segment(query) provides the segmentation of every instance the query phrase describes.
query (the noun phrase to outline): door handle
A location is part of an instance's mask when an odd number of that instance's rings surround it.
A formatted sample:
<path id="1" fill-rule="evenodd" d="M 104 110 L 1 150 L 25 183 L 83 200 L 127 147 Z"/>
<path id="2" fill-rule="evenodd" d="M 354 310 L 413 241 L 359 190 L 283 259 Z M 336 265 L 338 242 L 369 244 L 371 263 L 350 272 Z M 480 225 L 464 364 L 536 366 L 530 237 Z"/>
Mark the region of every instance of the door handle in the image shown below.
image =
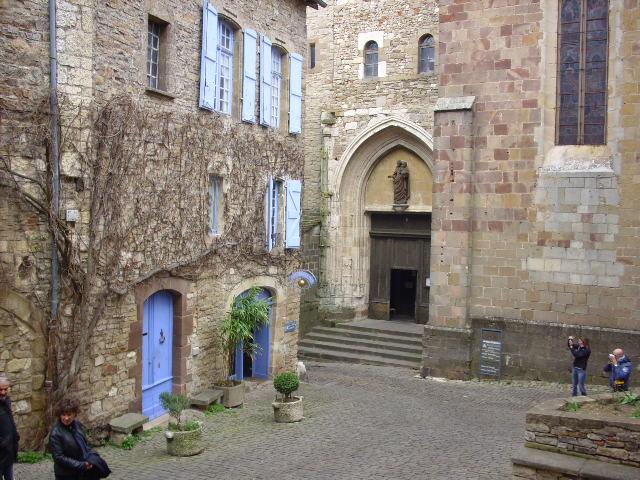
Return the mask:
<path id="1" fill-rule="evenodd" d="M 142 332 L 142 336 L 147 336 L 148 334 L 148 332 L 144 332 L 143 334 Z"/>

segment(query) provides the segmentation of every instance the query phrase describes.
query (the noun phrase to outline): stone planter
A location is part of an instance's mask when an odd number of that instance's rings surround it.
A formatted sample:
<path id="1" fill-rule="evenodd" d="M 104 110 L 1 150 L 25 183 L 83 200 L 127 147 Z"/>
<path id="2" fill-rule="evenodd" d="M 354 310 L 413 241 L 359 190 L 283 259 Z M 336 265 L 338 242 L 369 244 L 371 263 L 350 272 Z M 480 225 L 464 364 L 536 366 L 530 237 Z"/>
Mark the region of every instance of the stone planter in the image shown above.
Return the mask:
<path id="1" fill-rule="evenodd" d="M 222 403 L 226 408 L 230 408 L 239 406 L 244 403 L 244 399 L 245 387 L 243 382 L 234 381 L 232 386 L 217 385 L 214 387 L 223 391 L 223 396 Z"/>
<path id="2" fill-rule="evenodd" d="M 609 415 L 595 415 L 581 409 L 575 412 L 570 412 L 565 409 L 568 399 L 559 399 L 545 401 L 529 410 L 526 417 L 525 446 L 532 448 L 578 456 L 606 462 L 619 463 L 640 468 L 640 419 Z M 592 403 L 606 404 L 616 402 L 618 398 L 609 393 L 587 397 L 575 397 L 570 399 L 581 405 Z M 640 478 L 640 470 L 637 477 Z"/>
<path id="3" fill-rule="evenodd" d="M 198 429 L 190 431 L 166 431 L 165 435 L 167 443 L 167 453 L 174 456 L 192 456 L 201 453 L 204 449 L 202 438 L 202 426 L 200 425 Z"/>
<path id="4" fill-rule="evenodd" d="M 291 401 L 285 402 L 274 401 L 272 404 L 274 411 L 274 418 L 277 423 L 289 423 L 298 422 L 303 419 L 303 398 L 294 396 Z"/>

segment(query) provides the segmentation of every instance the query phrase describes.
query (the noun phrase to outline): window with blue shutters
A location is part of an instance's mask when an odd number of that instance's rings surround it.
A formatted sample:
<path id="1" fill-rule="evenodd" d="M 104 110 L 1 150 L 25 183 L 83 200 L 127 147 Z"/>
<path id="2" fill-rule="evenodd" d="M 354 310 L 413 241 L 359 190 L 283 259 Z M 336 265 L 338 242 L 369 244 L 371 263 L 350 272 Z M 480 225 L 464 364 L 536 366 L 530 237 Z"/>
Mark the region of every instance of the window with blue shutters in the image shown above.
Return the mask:
<path id="1" fill-rule="evenodd" d="M 256 84 L 257 78 L 256 74 L 257 44 L 257 33 L 253 30 L 247 29 L 244 33 L 243 79 L 242 115 L 242 120 L 251 123 L 255 123 L 256 119 L 255 110 Z"/>
<path id="2" fill-rule="evenodd" d="M 302 81 L 303 59 L 301 55 L 295 53 L 290 55 L 290 77 L 289 100 L 289 132 L 295 134 L 301 133 L 302 129 Z"/>
<path id="3" fill-rule="evenodd" d="M 232 96 L 233 62 L 234 34 L 233 28 L 225 21 L 220 20 L 218 26 L 218 67 L 216 95 L 216 110 L 226 114 L 231 114 Z"/>
<path id="4" fill-rule="evenodd" d="M 285 244 L 286 248 L 300 248 L 301 244 L 300 230 L 301 210 L 301 200 L 302 182 L 299 180 L 288 180 L 286 190 L 286 221 Z"/>
<path id="5" fill-rule="evenodd" d="M 270 251 L 278 245 L 279 213 L 280 197 L 282 190 L 282 181 L 279 180 L 272 177 L 269 180 L 267 196 L 267 217 L 266 221 L 267 250 Z"/>
<path id="6" fill-rule="evenodd" d="M 272 77 L 271 86 L 271 117 L 270 126 L 274 128 L 280 128 L 280 121 L 282 82 L 283 59 L 283 55 L 277 47 L 272 47 L 272 51 L 271 55 L 272 59 L 272 66 L 271 73 Z"/>

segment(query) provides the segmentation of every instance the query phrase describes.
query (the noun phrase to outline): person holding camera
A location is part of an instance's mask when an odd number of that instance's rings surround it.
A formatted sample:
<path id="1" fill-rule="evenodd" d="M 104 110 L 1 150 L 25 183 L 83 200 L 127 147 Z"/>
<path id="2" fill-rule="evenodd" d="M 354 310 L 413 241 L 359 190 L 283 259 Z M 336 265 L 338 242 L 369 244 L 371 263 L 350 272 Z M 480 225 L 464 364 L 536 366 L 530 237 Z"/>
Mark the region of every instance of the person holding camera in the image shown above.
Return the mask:
<path id="1" fill-rule="evenodd" d="M 628 389 L 629 378 L 632 370 L 632 364 L 627 356 L 621 348 L 616 348 L 609 356 L 609 361 L 603 370 L 609 374 L 609 382 L 611 387 L 614 392 L 619 391 L 627 391 Z"/>
<path id="2" fill-rule="evenodd" d="M 586 372 L 587 364 L 591 351 L 589 346 L 589 342 L 587 338 L 580 338 L 576 339 L 571 335 L 568 339 L 568 346 L 574 358 L 572 372 L 572 396 L 577 396 L 579 387 L 580 394 L 586 396 L 586 388 L 585 384 L 586 380 Z"/>

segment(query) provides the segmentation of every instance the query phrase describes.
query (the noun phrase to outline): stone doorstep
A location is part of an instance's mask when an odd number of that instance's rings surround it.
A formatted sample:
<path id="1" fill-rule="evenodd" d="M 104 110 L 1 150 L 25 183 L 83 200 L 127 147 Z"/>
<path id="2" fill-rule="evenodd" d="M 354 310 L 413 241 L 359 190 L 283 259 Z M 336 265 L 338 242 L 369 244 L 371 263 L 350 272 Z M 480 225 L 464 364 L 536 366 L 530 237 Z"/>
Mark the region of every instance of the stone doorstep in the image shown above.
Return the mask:
<path id="1" fill-rule="evenodd" d="M 544 471 L 572 475 L 585 480 L 638 480 L 640 477 L 640 468 L 630 466 L 611 463 L 564 454 L 543 451 L 531 448 L 524 448 L 512 458 L 512 464 Z"/>
<path id="2" fill-rule="evenodd" d="M 211 390 L 205 390 L 198 394 L 190 398 L 191 404 L 197 407 L 206 409 L 212 404 L 216 403 L 220 403 L 223 395 L 223 391 L 218 389 L 213 389 Z"/>
<path id="3" fill-rule="evenodd" d="M 128 413 L 110 420 L 109 425 L 112 431 L 119 433 L 124 433 L 129 434 L 141 428 L 141 427 L 150 420 L 147 416 L 137 413 Z"/>

